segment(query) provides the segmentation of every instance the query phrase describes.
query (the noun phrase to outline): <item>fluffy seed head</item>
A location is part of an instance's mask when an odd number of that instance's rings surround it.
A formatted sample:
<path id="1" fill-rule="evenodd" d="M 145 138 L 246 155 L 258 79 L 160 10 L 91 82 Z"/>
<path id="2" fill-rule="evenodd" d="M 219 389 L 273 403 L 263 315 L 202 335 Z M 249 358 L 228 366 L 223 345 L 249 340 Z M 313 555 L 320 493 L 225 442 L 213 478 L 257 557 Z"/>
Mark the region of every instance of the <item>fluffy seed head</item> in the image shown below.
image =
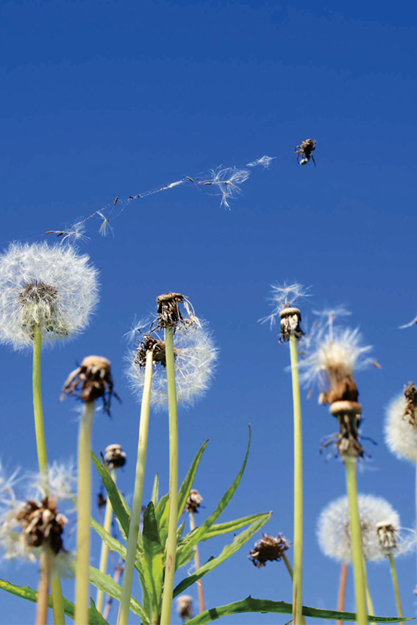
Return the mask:
<path id="1" fill-rule="evenodd" d="M 209 387 L 217 358 L 217 351 L 210 333 L 205 322 L 199 322 L 191 325 L 180 323 L 174 336 L 175 364 L 177 399 L 179 403 L 191 405 L 196 399 L 204 394 Z M 158 359 L 154 361 L 154 366 L 151 401 L 157 407 L 166 407 L 168 399 L 167 381 L 165 364 L 163 356 L 164 342 L 156 337 L 160 347 Z M 127 372 L 132 388 L 141 400 L 144 385 L 145 373 L 143 361 L 137 354 L 144 349 L 141 342 L 138 350 L 131 351 L 128 355 L 129 368 Z"/>
<path id="2" fill-rule="evenodd" d="M 261 319 L 260 322 L 263 323 L 269 322 L 271 327 L 275 324 L 277 317 L 281 318 L 281 328 L 283 324 L 282 321 L 287 315 L 281 313 L 285 313 L 285 309 L 294 308 L 294 313 L 297 318 L 293 321 L 295 324 L 295 330 L 299 330 L 302 337 L 303 333 L 299 327 L 299 323 L 301 320 L 301 314 L 299 310 L 293 306 L 298 299 L 309 296 L 308 291 L 310 287 L 304 288 L 301 284 L 297 283 L 289 284 L 284 283 L 284 285 L 271 285 L 272 290 L 272 294 L 269 299 L 273 308 L 273 310 L 271 314 Z M 292 331 L 295 333 L 293 328 Z"/>
<path id="3" fill-rule="evenodd" d="M 387 408 L 385 426 L 385 441 L 389 448 L 397 457 L 406 459 L 414 463 L 417 463 L 417 428 L 415 419 L 416 411 L 414 408 L 414 419 L 411 419 L 411 410 L 410 405 L 403 393 L 391 402 Z"/>
<path id="4" fill-rule="evenodd" d="M 97 270 L 90 265 L 88 256 L 78 254 L 70 245 L 27 244 L 21 245 L 14 242 L 0 257 L 0 341 L 11 345 L 16 350 L 32 344 L 36 326 L 41 327 L 43 343 L 73 336 L 82 331 L 87 325 L 91 312 L 98 300 Z"/>
<path id="5" fill-rule="evenodd" d="M 359 495 L 358 499 L 360 520 L 362 532 L 363 548 L 365 559 L 369 561 L 383 560 L 387 554 L 386 544 L 384 545 L 382 539 L 381 526 L 390 526 L 395 533 L 398 546 L 395 555 L 402 553 L 399 531 L 400 525 L 400 519 L 398 514 L 387 501 L 382 498 L 369 495 Z M 320 547 L 323 553 L 327 556 L 348 565 L 352 559 L 349 509 L 348 498 L 342 497 L 329 504 L 322 512 L 318 521 L 317 534 Z"/>

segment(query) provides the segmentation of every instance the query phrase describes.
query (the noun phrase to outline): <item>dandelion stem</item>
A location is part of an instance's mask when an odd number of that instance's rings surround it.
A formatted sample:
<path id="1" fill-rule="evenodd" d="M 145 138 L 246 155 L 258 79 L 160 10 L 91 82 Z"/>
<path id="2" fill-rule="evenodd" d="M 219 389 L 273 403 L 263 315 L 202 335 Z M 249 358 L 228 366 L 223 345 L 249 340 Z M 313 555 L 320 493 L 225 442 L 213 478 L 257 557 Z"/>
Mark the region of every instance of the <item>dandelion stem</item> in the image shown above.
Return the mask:
<path id="1" fill-rule="evenodd" d="M 40 473 L 47 473 L 48 469 L 48 465 L 43 415 L 43 408 L 41 386 L 41 360 L 42 334 L 40 326 L 36 326 L 35 329 L 33 349 L 33 404 L 38 461 Z M 52 575 L 51 584 L 51 590 L 53 605 L 54 621 L 55 625 L 65 625 L 64 606 L 60 575 L 58 571 L 54 571 Z"/>
<path id="2" fill-rule="evenodd" d="M 91 436 L 95 405 L 94 402 L 85 402 L 81 419 L 78 444 L 78 498 L 77 505 L 78 517 L 77 540 L 76 573 L 76 594 L 75 617 L 75 625 L 86 625 L 88 621 L 89 597 L 90 544 L 91 491 Z"/>
<path id="3" fill-rule="evenodd" d="M 199 608 L 201 614 L 205 611 L 204 593 L 203 590 L 202 581 L 200 578 L 197 582 L 198 591 L 199 599 Z M 197 570 L 201 567 L 199 554 L 198 545 L 194 546 L 194 558 L 196 570 Z M 190 528 L 192 532 L 196 527 L 195 520 L 195 515 L 193 510 L 190 510 L 189 514 L 190 520 Z"/>
<path id="4" fill-rule="evenodd" d="M 141 516 L 146 463 L 148 439 L 149 421 L 153 367 L 153 350 L 147 350 L 146 355 L 145 376 L 141 408 L 137 462 L 133 502 L 129 530 L 127 551 L 118 620 L 118 625 L 127 625 L 128 622 L 133 576 L 135 564 L 140 521 Z"/>
<path id="5" fill-rule="evenodd" d="M 107 542 L 103 540 L 101 550 L 100 562 L 99 569 L 101 573 L 105 574 L 107 569 L 107 564 L 109 549 Z M 106 508 L 105 512 L 104 525 L 104 529 L 109 535 L 111 531 L 112 519 L 112 512 L 113 512 L 110 499 L 111 498 L 107 497 Z M 102 589 L 97 589 L 96 604 L 97 611 L 101 613 L 103 609 L 104 597 L 104 593 Z M 116 469 L 112 469 L 111 474 L 113 481 L 116 482 Z"/>
<path id="6" fill-rule="evenodd" d="M 48 593 L 51 574 L 51 562 L 49 550 L 45 547 L 42 551 L 40 558 L 40 575 L 38 589 L 38 591 L 36 621 L 36 625 L 47 625 L 48 603 L 49 597 Z"/>
<path id="7" fill-rule="evenodd" d="M 338 599 L 337 608 L 338 611 L 344 611 L 345 607 L 346 590 L 348 570 L 348 564 L 342 564 L 339 585 Z M 343 625 L 343 620 L 338 620 L 336 625 Z"/>
<path id="8" fill-rule="evenodd" d="M 171 621 L 171 617 L 176 555 L 177 522 L 178 510 L 178 426 L 174 352 L 173 339 L 173 328 L 168 326 L 165 330 L 165 345 L 168 392 L 169 418 L 170 460 L 169 512 L 168 531 L 168 535 L 166 547 L 166 563 L 162 604 L 161 617 L 161 625 L 170 625 Z"/>
<path id="9" fill-rule="evenodd" d="M 402 606 L 400 594 L 397 574 L 395 561 L 394 557 L 392 553 L 390 553 L 389 556 L 391 573 L 394 589 L 397 607 L 398 614 L 399 618 L 404 616 Z"/>
<path id="10" fill-rule="evenodd" d="M 366 599 L 368 614 L 368 616 L 374 616 L 375 614 L 374 608 L 371 595 L 370 593 L 370 589 L 368 579 L 366 565 L 366 561 L 364 557 L 363 558 L 363 565 L 365 584 Z"/>
<path id="11" fill-rule="evenodd" d="M 48 466 L 44 427 L 43 412 L 41 389 L 41 358 L 42 334 L 40 326 L 36 326 L 35 329 L 33 351 L 33 399 L 35 426 L 36 439 L 39 469 L 41 473 L 47 472 Z"/>
<path id="12" fill-rule="evenodd" d="M 361 529 L 358 502 L 357 493 L 356 459 L 345 455 L 344 462 L 346 467 L 347 479 L 347 486 L 349 505 L 351 535 L 352 551 L 352 559 L 354 571 L 355 592 L 357 621 L 359 625 L 366 625 L 368 621 L 366 609 L 366 582 L 364 573 L 362 543 Z"/>
<path id="13" fill-rule="evenodd" d="M 293 621 L 294 625 L 299 625 L 302 621 L 302 589 L 303 567 L 303 477 L 302 454 L 302 420 L 299 376 L 298 359 L 298 352 L 297 339 L 292 333 L 290 339 L 290 349 L 292 381 L 294 422 L 294 551 L 293 594 Z"/>

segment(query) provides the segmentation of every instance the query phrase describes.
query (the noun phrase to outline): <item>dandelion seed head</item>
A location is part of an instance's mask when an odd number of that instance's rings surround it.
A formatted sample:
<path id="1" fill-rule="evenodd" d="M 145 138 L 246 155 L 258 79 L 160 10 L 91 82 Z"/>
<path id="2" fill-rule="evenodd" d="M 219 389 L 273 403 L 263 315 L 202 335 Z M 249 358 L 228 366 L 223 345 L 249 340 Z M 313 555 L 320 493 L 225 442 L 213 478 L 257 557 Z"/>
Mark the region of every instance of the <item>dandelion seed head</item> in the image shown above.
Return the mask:
<path id="1" fill-rule="evenodd" d="M 255 167 L 260 165 L 261 166 L 265 169 L 269 169 L 272 162 L 276 157 L 270 157 L 266 155 L 256 160 L 246 164 L 247 167 Z"/>
<path id="2" fill-rule="evenodd" d="M 378 525 L 382 523 L 391 525 L 398 534 L 398 548 L 393 555 L 398 555 L 403 552 L 401 547 L 400 520 L 399 515 L 385 499 L 368 495 L 358 495 L 358 501 L 364 554 L 366 561 L 374 561 L 383 560 L 387 554 L 385 549 L 381 545 L 378 535 Z M 328 505 L 322 512 L 318 520 L 317 535 L 320 548 L 325 555 L 345 564 L 351 563 L 352 559 L 349 508 L 348 497 L 341 497 Z"/>
<path id="3" fill-rule="evenodd" d="M 78 254 L 71 245 L 23 244 L 13 243 L 0 257 L 0 342 L 11 345 L 15 349 L 21 349 L 33 343 L 34 333 L 37 326 L 41 328 L 43 343 L 50 343 L 58 339 L 64 339 L 80 333 L 87 325 L 91 312 L 98 300 L 97 270 L 90 264 L 88 256 Z"/>
<path id="4" fill-rule="evenodd" d="M 385 431 L 385 440 L 388 447 L 398 458 L 405 459 L 415 463 L 417 462 L 417 428 L 406 415 L 406 411 L 407 403 L 403 393 L 392 401 L 389 405 L 386 412 Z"/>
<path id="5" fill-rule="evenodd" d="M 275 323 L 277 318 L 283 310 L 288 307 L 292 307 L 298 299 L 310 296 L 308 292 L 311 287 L 304 288 L 300 283 L 294 283 L 288 284 L 284 283 L 283 285 L 271 285 L 272 293 L 268 299 L 271 303 L 273 310 L 271 314 L 261 319 L 260 322 L 263 323 L 269 322 L 272 328 Z"/>
<path id="6" fill-rule="evenodd" d="M 233 199 L 241 193 L 241 186 L 250 176 L 251 171 L 234 167 L 222 168 L 221 166 L 215 170 L 211 170 L 211 176 L 202 183 L 205 185 L 214 185 L 218 187 L 222 197 L 220 205 L 230 209 L 229 200 Z"/>
<path id="7" fill-rule="evenodd" d="M 200 325 L 196 324 L 190 325 L 179 323 L 174 338 L 175 362 L 177 402 L 187 405 L 191 405 L 208 390 L 215 368 L 218 352 L 206 323 L 200 321 Z M 167 407 L 168 395 L 166 369 L 162 360 L 154 363 L 151 401 L 155 407 L 163 408 Z M 137 350 L 130 350 L 127 359 L 129 365 L 127 372 L 131 387 L 140 400 L 142 396 L 145 376 L 145 368 L 138 363 Z"/>

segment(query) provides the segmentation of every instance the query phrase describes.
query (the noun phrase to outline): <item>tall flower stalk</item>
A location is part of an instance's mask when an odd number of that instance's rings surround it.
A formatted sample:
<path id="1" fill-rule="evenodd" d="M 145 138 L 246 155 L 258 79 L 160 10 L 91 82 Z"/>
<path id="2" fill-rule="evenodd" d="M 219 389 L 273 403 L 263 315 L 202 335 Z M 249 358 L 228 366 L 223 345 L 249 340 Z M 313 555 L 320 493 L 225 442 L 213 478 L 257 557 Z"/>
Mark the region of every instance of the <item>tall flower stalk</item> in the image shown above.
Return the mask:
<path id="1" fill-rule="evenodd" d="M 118 625 L 127 625 L 128 621 L 132 586 L 136 555 L 142 506 L 147 452 L 151 395 L 153 371 L 153 361 L 154 353 L 152 348 L 145 351 L 145 379 L 142 400 L 139 431 L 139 435 L 135 482 L 133 501 L 129 530 L 127 550 L 122 589 L 118 620 Z"/>
<path id="2" fill-rule="evenodd" d="M 195 514 L 197 513 L 203 499 L 200 494 L 196 489 L 191 489 L 190 494 L 187 500 L 185 508 L 189 515 L 190 525 L 190 530 L 192 531 L 196 529 Z M 199 597 L 199 610 L 201 614 L 205 611 L 205 607 L 204 594 L 202 581 L 200 578 L 197 582 L 198 593 Z M 197 543 L 194 548 L 194 560 L 196 571 L 201 567 L 198 544 Z"/>
<path id="3" fill-rule="evenodd" d="M 345 607 L 346 590 L 348 570 L 348 566 L 346 563 L 342 563 L 341 572 L 340 576 L 338 596 L 337 609 L 339 611 L 344 611 Z M 343 621 L 338 620 L 336 625 L 343 625 Z"/>
<path id="4" fill-rule="evenodd" d="M 72 372 L 65 383 L 62 395 L 74 395 L 82 399 L 84 403 L 79 432 L 78 447 L 78 485 L 77 508 L 78 517 L 77 530 L 76 581 L 75 625 L 85 625 L 88 621 L 89 599 L 90 541 L 91 506 L 91 449 L 92 427 L 95 409 L 95 400 L 103 398 L 104 409 L 109 414 L 111 396 L 116 395 L 113 390 L 110 363 L 107 359 L 97 356 L 90 356 L 83 360 L 80 367 Z"/>

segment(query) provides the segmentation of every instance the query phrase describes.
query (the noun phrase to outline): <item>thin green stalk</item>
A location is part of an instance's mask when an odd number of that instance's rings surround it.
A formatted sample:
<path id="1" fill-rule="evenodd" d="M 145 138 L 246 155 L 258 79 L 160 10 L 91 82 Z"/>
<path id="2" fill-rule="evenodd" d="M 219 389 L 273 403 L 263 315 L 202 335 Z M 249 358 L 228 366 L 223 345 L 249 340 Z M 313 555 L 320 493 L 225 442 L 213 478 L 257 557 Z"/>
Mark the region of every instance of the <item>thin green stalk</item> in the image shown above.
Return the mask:
<path id="1" fill-rule="evenodd" d="M 392 553 L 390 553 L 389 556 L 390 565 L 391 573 L 394 589 L 397 607 L 398 614 L 399 618 L 404 616 L 402 606 L 400 594 L 397 574 L 395 561 L 394 557 Z"/>
<path id="2" fill-rule="evenodd" d="M 302 610 L 303 600 L 302 593 L 303 571 L 303 476 L 302 453 L 302 420 L 299 376 L 298 359 L 298 347 L 296 337 L 292 334 L 290 337 L 290 349 L 292 381 L 294 422 L 294 559 L 293 564 L 294 568 L 293 575 L 293 621 L 294 625 L 299 625 L 302 621 Z"/>
<path id="3" fill-rule="evenodd" d="M 368 578 L 366 566 L 366 561 L 364 555 L 363 557 L 363 564 L 365 583 L 366 600 L 367 606 L 368 616 L 374 616 L 375 614 L 374 608 L 371 596 Z"/>
<path id="4" fill-rule="evenodd" d="M 47 623 L 48 606 L 49 594 L 48 596 L 51 573 L 51 555 L 48 548 L 43 548 L 40 557 L 40 576 L 38 588 L 37 608 L 36 617 L 36 625 L 46 625 Z"/>
<path id="5" fill-rule="evenodd" d="M 89 599 L 90 546 L 91 491 L 91 436 L 95 405 L 94 402 L 85 402 L 81 419 L 78 443 L 78 489 L 77 510 L 78 514 L 77 533 L 76 582 L 75 625 L 86 625 L 88 621 Z"/>
<path id="6" fill-rule="evenodd" d="M 102 543 L 99 570 L 101 573 L 106 574 L 109 549 L 107 542 L 103 540 Z M 112 516 L 112 512 L 113 512 L 109 496 L 107 498 L 104 522 L 104 529 L 107 533 L 111 534 Z M 96 607 L 99 612 L 102 613 L 104 600 L 104 592 L 100 589 L 98 589 L 96 599 Z M 115 483 L 116 481 L 116 469 L 111 469 L 111 475 Z"/>
<path id="7" fill-rule="evenodd" d="M 349 505 L 352 551 L 352 559 L 354 571 L 356 606 L 357 621 L 359 625 L 366 625 L 368 621 L 366 609 L 366 582 L 364 573 L 361 529 L 358 502 L 357 489 L 356 466 L 357 462 L 356 458 L 345 456 L 344 461 L 346 467 L 347 481 L 347 486 Z"/>
<path id="8" fill-rule="evenodd" d="M 291 578 L 292 581 L 293 579 L 293 571 L 290 562 L 284 552 L 282 555 L 282 557 L 283 559 L 289 574 Z"/>
<path id="9" fill-rule="evenodd" d="M 205 610 L 205 605 L 203 587 L 201 578 L 197 582 L 198 591 L 199 599 L 199 609 L 201 615 Z M 200 569 L 201 564 L 200 563 L 200 558 L 199 554 L 198 545 L 194 546 L 194 559 L 196 571 Z M 189 514 L 190 520 L 190 528 L 192 532 L 196 528 L 195 519 L 195 515 L 193 510 L 190 510 Z"/>
<path id="10" fill-rule="evenodd" d="M 166 546 L 166 563 L 161 615 L 161 625 L 171 625 L 171 618 L 176 554 L 177 520 L 178 512 L 178 428 L 177 405 L 175 378 L 175 368 L 173 338 L 173 328 L 168 326 L 165 330 L 165 345 L 168 392 L 169 418 L 170 460 L 169 516 L 168 527 L 168 536 Z"/>
<path id="11" fill-rule="evenodd" d="M 146 355 L 145 377 L 141 408 L 137 462 L 132 512 L 130 521 L 127 550 L 120 604 L 118 619 L 118 625 L 127 625 L 128 621 L 131 595 L 134 569 L 135 564 L 143 497 L 147 451 L 151 394 L 153 370 L 153 354 L 152 350 L 147 350 Z"/>
<path id="12" fill-rule="evenodd" d="M 39 469 L 41 473 L 48 473 L 48 465 L 44 424 L 41 385 L 41 362 L 42 332 L 40 326 L 36 326 L 34 335 L 33 354 L 33 373 L 32 377 L 33 383 L 33 402 L 36 440 Z M 54 621 L 55 625 L 65 625 L 64 606 L 60 575 L 58 571 L 52 572 L 51 587 L 51 591 L 53 603 L 53 607 Z"/>

